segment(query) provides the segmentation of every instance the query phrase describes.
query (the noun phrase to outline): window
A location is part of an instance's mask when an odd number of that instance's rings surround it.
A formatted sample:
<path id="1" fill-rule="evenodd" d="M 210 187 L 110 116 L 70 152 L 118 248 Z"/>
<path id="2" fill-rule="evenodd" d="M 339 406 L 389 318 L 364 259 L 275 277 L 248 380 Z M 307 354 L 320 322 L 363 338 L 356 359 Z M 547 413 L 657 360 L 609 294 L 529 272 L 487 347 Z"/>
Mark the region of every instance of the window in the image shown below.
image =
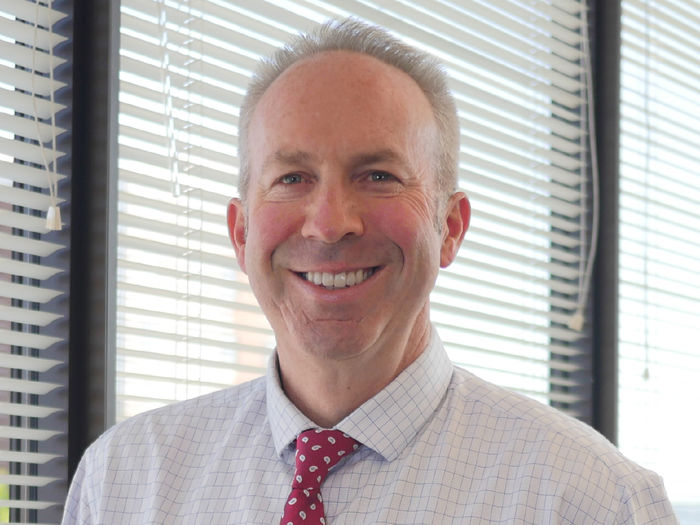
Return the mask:
<path id="1" fill-rule="evenodd" d="M 700 63 L 697 58 L 700 47 L 700 9 L 697 2 L 678 0 L 664 2 L 625 0 L 623 4 L 621 103 L 621 177 L 620 186 L 621 226 L 619 339 L 620 343 L 619 446 L 625 454 L 645 466 L 663 474 L 667 490 L 682 523 L 696 522 L 700 517 L 700 488 L 696 474 L 700 469 L 697 441 L 700 434 L 700 420 L 696 417 L 700 400 L 700 281 L 698 270 L 700 255 L 700 157 L 697 146 L 700 142 Z"/>
<path id="2" fill-rule="evenodd" d="M 66 360 L 66 259 L 59 257 L 67 242 L 67 233 L 53 230 L 61 226 L 55 208 L 50 212 L 55 221 L 46 218 L 49 208 L 61 204 L 62 184 L 67 141 L 64 124 L 69 121 L 70 113 L 63 103 L 64 83 L 54 76 L 65 61 L 65 38 L 51 29 L 67 15 L 34 2 L 3 2 L 0 6 L 0 522 L 58 522 L 62 504 L 66 467 L 56 460 L 65 456 L 65 410 Z"/>
<path id="3" fill-rule="evenodd" d="M 579 347 L 582 334 L 566 326 L 579 305 L 589 234 L 585 221 L 588 192 L 586 76 L 584 54 L 585 4 L 568 0 L 534 3 L 453 2 L 285 1 L 255 2 L 225 1 L 123 0 L 121 10 L 117 321 L 117 419 L 262 375 L 275 339 L 233 258 L 225 227 L 225 205 L 235 191 L 238 165 L 236 155 L 238 106 L 257 60 L 297 33 L 331 17 L 354 16 L 383 25 L 407 41 L 439 55 L 448 69 L 462 121 L 461 184 L 471 198 L 474 210 L 472 226 L 457 262 L 441 274 L 433 298 L 433 319 L 453 360 L 488 379 L 554 404 L 586 420 L 588 388 L 573 375 L 587 372 L 586 353 Z"/>

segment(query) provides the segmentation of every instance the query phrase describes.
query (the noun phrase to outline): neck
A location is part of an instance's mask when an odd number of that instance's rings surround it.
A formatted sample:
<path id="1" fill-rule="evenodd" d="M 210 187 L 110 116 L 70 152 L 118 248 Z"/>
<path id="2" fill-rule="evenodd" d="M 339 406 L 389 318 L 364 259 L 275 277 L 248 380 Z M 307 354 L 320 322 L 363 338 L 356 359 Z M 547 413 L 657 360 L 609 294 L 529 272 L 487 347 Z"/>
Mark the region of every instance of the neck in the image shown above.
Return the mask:
<path id="1" fill-rule="evenodd" d="M 331 428 L 380 391 L 421 355 L 429 342 L 431 329 L 430 323 L 416 323 L 410 332 L 404 331 L 404 337 L 379 341 L 374 347 L 368 348 L 350 357 L 346 357 L 341 360 L 326 356 L 321 356 L 289 347 L 278 348 L 281 382 L 286 395 L 300 411 L 322 428 Z"/>

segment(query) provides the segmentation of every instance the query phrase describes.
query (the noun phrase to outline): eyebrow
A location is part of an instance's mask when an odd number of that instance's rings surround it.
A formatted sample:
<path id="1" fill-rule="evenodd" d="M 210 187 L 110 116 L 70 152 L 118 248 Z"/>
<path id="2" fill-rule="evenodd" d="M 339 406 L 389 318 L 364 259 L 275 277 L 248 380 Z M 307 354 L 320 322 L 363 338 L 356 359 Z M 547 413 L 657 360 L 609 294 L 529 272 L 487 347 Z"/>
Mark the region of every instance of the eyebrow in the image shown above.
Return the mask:
<path id="1" fill-rule="evenodd" d="M 349 164 L 354 167 L 364 166 L 380 162 L 391 161 L 400 163 L 406 165 L 405 159 L 399 154 L 393 150 L 388 148 L 370 152 L 360 153 L 351 157 Z M 317 157 L 312 153 L 301 150 L 286 151 L 282 150 L 278 150 L 264 161 L 263 167 L 267 167 L 270 164 L 274 163 L 284 165 L 295 165 L 304 164 L 314 160 Z"/>
<path id="2" fill-rule="evenodd" d="M 362 166 L 372 164 L 379 162 L 390 161 L 398 162 L 402 164 L 406 164 L 403 157 L 393 150 L 389 149 L 384 149 L 373 152 L 365 153 L 361 153 L 351 158 L 351 164 L 354 166 Z"/>
<path id="3" fill-rule="evenodd" d="M 309 162 L 314 157 L 311 153 L 300 150 L 289 151 L 277 150 L 265 163 L 275 162 L 281 164 L 297 164 Z"/>

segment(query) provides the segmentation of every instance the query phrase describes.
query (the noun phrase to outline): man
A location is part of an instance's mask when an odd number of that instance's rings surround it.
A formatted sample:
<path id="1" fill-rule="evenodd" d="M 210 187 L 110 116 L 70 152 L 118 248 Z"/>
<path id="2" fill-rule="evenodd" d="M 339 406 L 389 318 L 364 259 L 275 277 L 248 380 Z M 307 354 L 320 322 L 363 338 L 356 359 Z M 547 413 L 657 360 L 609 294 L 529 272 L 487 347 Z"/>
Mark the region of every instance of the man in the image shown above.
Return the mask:
<path id="1" fill-rule="evenodd" d="M 64 523 L 280 523 L 345 523 L 532 523 L 617 524 L 676 523 L 659 477 L 624 459 L 607 441 L 589 428 L 549 408 L 486 383 L 452 366 L 429 320 L 429 296 L 439 269 L 452 263 L 469 223 L 470 209 L 466 195 L 456 190 L 458 131 L 455 107 L 442 72 L 431 58 L 400 43 L 379 29 L 348 20 L 326 25 L 295 41 L 261 69 L 244 102 L 240 119 L 241 199 L 231 201 L 227 220 L 237 258 L 275 332 L 277 344 L 266 378 L 136 417 L 108 431 L 88 450 L 77 472 L 67 503 Z M 313 450 L 339 442 L 343 448 L 301 471 Z M 305 477 L 315 475 L 326 461 L 330 472 L 312 488 Z"/>

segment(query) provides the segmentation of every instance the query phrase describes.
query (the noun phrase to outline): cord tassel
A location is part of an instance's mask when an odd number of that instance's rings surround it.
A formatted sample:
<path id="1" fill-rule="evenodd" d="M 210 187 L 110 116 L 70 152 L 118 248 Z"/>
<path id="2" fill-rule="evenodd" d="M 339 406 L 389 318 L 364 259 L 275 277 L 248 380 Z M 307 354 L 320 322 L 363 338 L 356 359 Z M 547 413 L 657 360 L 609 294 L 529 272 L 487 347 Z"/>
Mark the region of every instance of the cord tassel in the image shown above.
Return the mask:
<path id="1" fill-rule="evenodd" d="M 61 219 L 60 208 L 55 205 L 50 205 L 47 211 L 46 220 L 46 228 L 52 231 L 58 231 L 62 229 L 62 223 Z"/>

